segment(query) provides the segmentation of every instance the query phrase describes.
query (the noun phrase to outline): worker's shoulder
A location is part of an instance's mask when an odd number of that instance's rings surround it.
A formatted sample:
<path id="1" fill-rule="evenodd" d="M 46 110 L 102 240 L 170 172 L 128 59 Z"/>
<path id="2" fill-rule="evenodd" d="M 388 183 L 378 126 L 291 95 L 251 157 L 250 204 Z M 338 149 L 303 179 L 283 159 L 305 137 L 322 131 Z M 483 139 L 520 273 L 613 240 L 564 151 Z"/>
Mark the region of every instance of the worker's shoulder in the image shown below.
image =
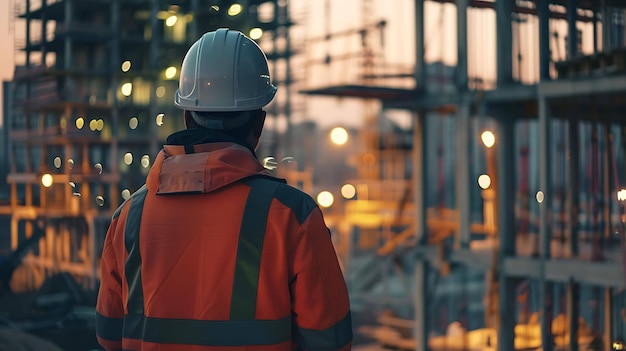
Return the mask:
<path id="1" fill-rule="evenodd" d="M 113 220 L 117 218 L 120 214 L 122 210 L 128 203 L 132 201 L 132 199 L 136 198 L 139 196 L 143 196 L 147 191 L 147 187 L 145 184 L 137 190 L 117 208 L 112 217 Z"/>
<path id="2" fill-rule="evenodd" d="M 260 177 L 261 182 L 267 181 L 270 182 L 276 182 L 276 189 L 274 194 L 274 198 L 287 207 L 292 210 L 296 217 L 301 224 L 317 206 L 316 202 L 307 194 L 301 190 L 287 184 L 283 180 L 270 178 Z"/>

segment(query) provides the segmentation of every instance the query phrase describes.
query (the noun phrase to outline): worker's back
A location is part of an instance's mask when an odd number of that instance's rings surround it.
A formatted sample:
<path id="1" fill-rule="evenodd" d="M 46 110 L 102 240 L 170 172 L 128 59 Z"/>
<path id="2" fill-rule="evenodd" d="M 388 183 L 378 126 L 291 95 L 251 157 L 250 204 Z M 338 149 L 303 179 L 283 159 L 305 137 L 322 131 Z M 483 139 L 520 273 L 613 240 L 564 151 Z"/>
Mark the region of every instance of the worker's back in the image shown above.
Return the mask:
<path id="1" fill-rule="evenodd" d="M 166 146 L 152 168 L 145 187 L 138 191 L 116 212 L 103 253 L 103 286 L 121 285 L 120 293 L 101 289 L 98 304 L 98 334 L 100 342 L 108 349 L 151 350 L 292 350 L 295 340 L 302 349 L 349 350 L 351 338 L 349 306 L 345 286 L 329 236 L 320 211 L 311 198 L 267 174 L 248 150 L 236 144 L 218 143 L 197 146 L 192 154 L 181 146 Z M 122 346 L 114 332 L 122 322 Z"/>

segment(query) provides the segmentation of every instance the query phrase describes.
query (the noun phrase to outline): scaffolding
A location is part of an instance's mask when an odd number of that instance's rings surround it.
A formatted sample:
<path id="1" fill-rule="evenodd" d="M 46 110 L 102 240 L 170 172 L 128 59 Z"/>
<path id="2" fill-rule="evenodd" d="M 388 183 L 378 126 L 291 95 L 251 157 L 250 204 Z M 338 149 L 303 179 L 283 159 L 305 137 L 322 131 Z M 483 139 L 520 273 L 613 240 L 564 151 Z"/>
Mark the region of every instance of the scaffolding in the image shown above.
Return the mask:
<path id="1" fill-rule="evenodd" d="M 386 314 L 378 320 L 386 327 L 368 331 L 386 347 L 416 350 L 484 349 L 511 350 L 530 348 L 555 349 L 621 349 L 626 332 L 622 306 L 626 287 L 624 264 L 624 123 L 622 119 L 626 86 L 624 63 L 624 6 L 618 1 L 481 1 L 477 0 L 435 1 L 415 0 L 414 4 L 416 53 L 412 87 L 345 82 L 308 88 L 307 94 L 379 98 L 383 109 L 404 109 L 413 115 L 413 144 L 411 156 L 405 156 L 412 165 L 411 192 L 411 230 L 380 244 L 380 250 L 401 256 L 405 270 L 397 275 L 408 277 L 412 311 L 407 319 Z M 432 27 L 426 27 L 426 9 L 431 16 L 438 11 L 455 16 L 456 27 L 435 27 L 440 31 L 456 31 L 455 62 L 450 89 L 433 89 L 431 45 L 434 34 Z M 479 136 L 486 130 L 494 132 L 491 148 Z M 452 144 L 439 143 L 442 138 Z"/>
<path id="2" fill-rule="evenodd" d="M 221 1 L 209 6 L 193 0 L 175 2 L 156 0 L 145 1 L 97 0 L 87 2 L 74 0 L 15 0 L 15 5 L 17 33 L 24 34 L 24 41 L 15 41 L 24 59 L 15 69 L 9 114 L 5 122 L 10 138 L 10 169 L 7 181 L 10 185 L 10 203 L 0 206 L 0 214 L 10 217 L 10 250 L 16 251 L 36 233 L 44 232 L 43 238 L 36 241 L 13 276 L 10 287 L 17 292 L 37 289 L 51 275 L 68 272 L 86 289 L 93 290 L 96 286 L 101 248 L 111 216 L 118 206 L 143 184 L 152 161 L 168 134 L 185 128 L 180 113 L 173 105 L 173 96 L 178 84 L 179 68 L 186 50 L 201 34 L 219 27 L 228 27 L 248 33 L 253 28 L 260 28 L 266 33 L 260 40 L 270 37 L 288 41 L 291 22 L 288 7 L 282 1 L 247 1 L 245 11 L 235 16 L 225 14 L 231 2 Z M 291 53 L 288 45 L 287 49 L 271 51 L 270 61 L 289 60 Z M 271 16 L 259 20 L 259 8 L 269 4 Z M 279 113 L 288 114 L 289 103 L 280 105 Z M 282 81 L 283 85 L 289 90 L 290 81 Z"/>

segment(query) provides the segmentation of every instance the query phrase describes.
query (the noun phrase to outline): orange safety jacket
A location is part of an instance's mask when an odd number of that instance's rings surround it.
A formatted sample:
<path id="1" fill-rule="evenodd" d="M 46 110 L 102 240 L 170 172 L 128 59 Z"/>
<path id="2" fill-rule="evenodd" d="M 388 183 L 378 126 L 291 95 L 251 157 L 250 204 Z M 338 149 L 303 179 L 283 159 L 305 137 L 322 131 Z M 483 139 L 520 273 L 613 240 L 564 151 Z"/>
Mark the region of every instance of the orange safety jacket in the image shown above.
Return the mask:
<path id="1" fill-rule="evenodd" d="M 105 240 L 101 261 L 101 281 L 96 309 L 96 332 L 99 343 L 107 350 L 211 351 L 216 350 L 351 350 L 352 329 L 347 290 L 322 212 L 310 197 L 267 172 L 249 149 L 234 143 L 218 142 L 190 146 L 166 145 L 158 155 L 143 187 L 137 191 L 115 212 Z"/>

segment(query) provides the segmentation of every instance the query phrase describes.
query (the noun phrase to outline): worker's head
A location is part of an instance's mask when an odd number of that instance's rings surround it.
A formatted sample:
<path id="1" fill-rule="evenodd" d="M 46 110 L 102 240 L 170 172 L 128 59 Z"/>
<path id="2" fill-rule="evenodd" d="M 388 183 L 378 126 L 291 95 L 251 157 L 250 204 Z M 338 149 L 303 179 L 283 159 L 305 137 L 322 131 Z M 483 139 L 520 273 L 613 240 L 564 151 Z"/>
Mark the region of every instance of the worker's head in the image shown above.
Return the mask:
<path id="1" fill-rule="evenodd" d="M 245 140 L 255 147 L 262 130 L 265 114 L 262 108 L 274 99 L 276 87 L 271 84 L 267 59 L 260 47 L 252 40 L 238 31 L 222 28 L 215 31 L 206 33 L 190 47 L 182 63 L 179 87 L 175 96 L 175 105 L 185 111 L 185 120 L 187 128 L 206 128 Z M 251 142 L 250 137 L 257 139 Z"/>

